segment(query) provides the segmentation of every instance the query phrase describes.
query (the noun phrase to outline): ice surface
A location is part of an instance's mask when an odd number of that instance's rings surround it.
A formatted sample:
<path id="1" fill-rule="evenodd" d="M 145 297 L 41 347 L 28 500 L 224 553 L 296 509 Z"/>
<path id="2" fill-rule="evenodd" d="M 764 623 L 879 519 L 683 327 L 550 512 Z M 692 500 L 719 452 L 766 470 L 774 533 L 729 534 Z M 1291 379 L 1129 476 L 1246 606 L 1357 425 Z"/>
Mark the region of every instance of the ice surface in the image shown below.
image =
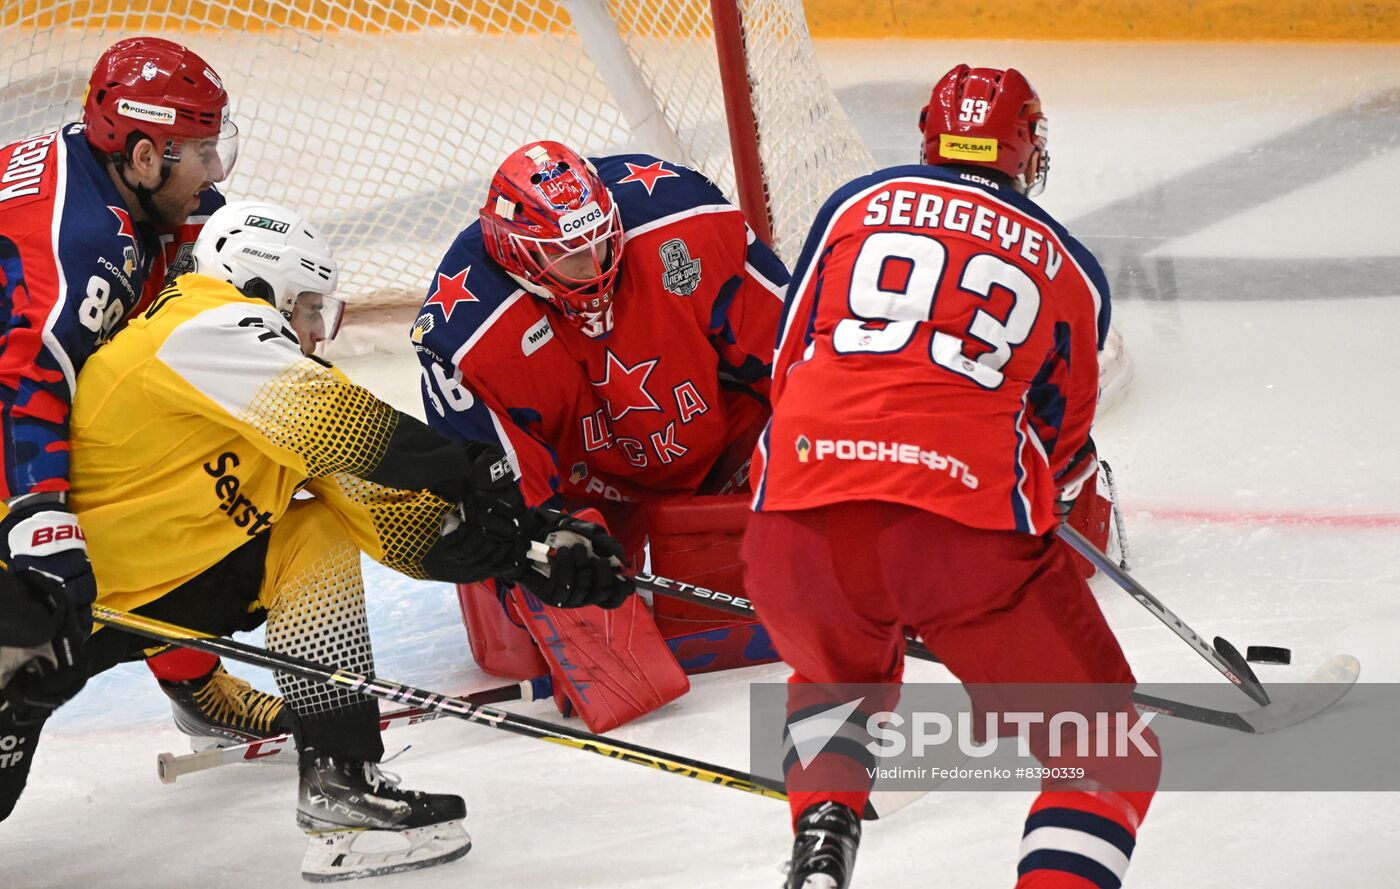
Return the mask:
<path id="1" fill-rule="evenodd" d="M 882 164 L 916 157 L 915 117 L 935 76 L 954 62 L 1020 66 L 1038 86 L 1052 120 L 1053 173 L 1043 203 L 1102 255 L 1116 295 L 1115 319 L 1136 362 L 1137 377 L 1124 403 L 1098 424 L 1100 451 L 1114 463 L 1127 514 L 1136 576 L 1196 629 L 1246 644 L 1291 646 L 1293 667 L 1258 667 L 1264 681 L 1303 678 L 1338 651 L 1360 657 L 1363 681 L 1400 681 L 1400 493 L 1397 335 L 1400 325 L 1400 57 L 1391 46 L 884 42 L 824 42 L 819 55 L 847 109 Z M 777 887 L 789 841 L 783 805 L 470 725 L 441 720 L 387 734 L 388 747 L 413 746 L 394 766 L 410 785 L 465 794 L 476 848 L 462 863 L 375 881 L 385 887 Z M 99 678 L 48 727 L 26 797 L 0 831 L 0 887 L 296 887 L 304 840 L 293 823 L 293 772 L 279 767 L 231 767 L 160 786 L 153 765 L 157 751 L 185 749 L 145 668 L 128 665 Z M 1128 887 L 1260 889 L 1393 886 L 1400 861 L 1400 802 L 1395 794 L 1163 793 L 1152 807 L 1128 876 Z M 856 887 L 1010 887 L 1028 794 L 943 793 L 869 828 L 856 873 Z M 417 583 L 368 564 L 369 606 L 381 675 L 422 686 L 460 692 L 499 684 L 473 668 L 452 595 L 444 585 Z M 747 760 L 745 682 L 781 678 L 781 667 L 697 678 L 690 695 L 616 734 L 622 738 L 743 768 Z M 1212 681 L 1214 673 L 1139 605 L 1102 583 L 1097 593 L 1141 680 Z M 416 363 L 406 351 L 347 363 L 347 372 L 402 408 L 419 413 Z M 912 664 L 911 679 L 946 679 L 940 667 Z M 534 704 L 521 711 L 550 719 L 551 704 Z M 270 677 L 237 667 L 266 687 Z"/>

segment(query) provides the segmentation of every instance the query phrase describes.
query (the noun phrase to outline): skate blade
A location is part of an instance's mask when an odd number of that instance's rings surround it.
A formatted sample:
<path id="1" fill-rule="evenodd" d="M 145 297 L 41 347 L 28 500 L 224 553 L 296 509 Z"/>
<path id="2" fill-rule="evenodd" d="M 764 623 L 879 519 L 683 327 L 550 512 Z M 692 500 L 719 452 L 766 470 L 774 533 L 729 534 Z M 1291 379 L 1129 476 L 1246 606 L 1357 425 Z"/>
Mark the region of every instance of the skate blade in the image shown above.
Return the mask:
<path id="1" fill-rule="evenodd" d="M 436 866 L 462 858 L 471 850 L 471 839 L 458 820 L 423 827 L 398 830 L 348 829 L 312 832 L 302 866 L 302 878 L 311 882 L 323 883 L 390 874 Z"/>

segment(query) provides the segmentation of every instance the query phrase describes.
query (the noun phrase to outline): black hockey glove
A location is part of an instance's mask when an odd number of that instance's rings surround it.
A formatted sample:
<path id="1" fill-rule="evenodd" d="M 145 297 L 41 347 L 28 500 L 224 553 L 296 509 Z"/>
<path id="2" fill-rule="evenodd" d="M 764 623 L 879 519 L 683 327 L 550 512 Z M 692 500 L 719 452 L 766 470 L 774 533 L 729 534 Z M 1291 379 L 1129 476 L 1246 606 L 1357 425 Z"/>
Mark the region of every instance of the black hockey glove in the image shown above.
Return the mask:
<path id="1" fill-rule="evenodd" d="M 63 586 L 48 575 L 29 570 L 0 573 L 0 717 L 17 725 L 41 723 L 53 711 L 79 692 L 88 678 L 88 665 L 83 646 L 91 619 L 90 608 L 81 609 L 86 613 L 86 626 L 79 618 L 79 609 L 68 601 Z"/>
<path id="2" fill-rule="evenodd" d="M 507 457 L 499 448 L 475 443 L 465 444 L 466 472 L 442 496 L 459 501 L 459 508 L 444 516 L 442 537 L 423 559 L 424 570 L 434 579 L 468 583 L 499 576 L 513 578 L 521 572 L 534 523 L 531 512 L 525 505 Z"/>
<path id="3" fill-rule="evenodd" d="M 17 497 L 10 504 L 10 511 L 0 526 L 8 543 L 10 571 L 17 572 L 31 571 L 46 576 L 59 585 L 85 637 L 92 631 L 91 606 L 97 595 L 96 583 L 87 554 L 85 539 L 76 517 L 67 510 L 62 494 L 37 494 Z"/>
<path id="4" fill-rule="evenodd" d="M 472 583 L 495 577 L 516 578 L 521 572 L 523 563 L 529 548 L 530 537 L 528 531 L 487 511 L 478 511 L 475 520 L 463 518 L 464 506 L 445 513 L 442 522 L 441 537 L 424 556 L 421 563 L 425 572 L 431 579 L 459 583 Z"/>
<path id="5" fill-rule="evenodd" d="M 538 510 L 541 525 L 536 532 L 536 538 L 549 548 L 545 562 L 534 561 L 520 576 L 518 580 L 543 601 L 556 607 L 569 608 L 596 605 L 606 609 L 618 608 L 636 590 L 632 579 L 622 574 L 623 548 L 601 526 L 553 511 Z"/>

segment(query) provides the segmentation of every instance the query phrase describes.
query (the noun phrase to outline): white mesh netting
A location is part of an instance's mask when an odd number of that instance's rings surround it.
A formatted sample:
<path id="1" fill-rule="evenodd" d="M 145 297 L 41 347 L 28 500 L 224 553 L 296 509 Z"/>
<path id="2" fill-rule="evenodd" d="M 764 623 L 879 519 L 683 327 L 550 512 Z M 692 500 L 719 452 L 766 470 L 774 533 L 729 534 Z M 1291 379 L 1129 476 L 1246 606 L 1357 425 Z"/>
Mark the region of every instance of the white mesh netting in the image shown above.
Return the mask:
<path id="1" fill-rule="evenodd" d="M 306 214 L 326 231 L 344 265 L 340 291 L 370 319 L 376 306 L 416 306 L 441 255 L 455 234 L 474 219 L 492 172 L 507 152 L 530 139 L 555 138 L 589 154 L 642 149 L 695 166 L 733 198 L 737 197 L 708 0 L 246 0 L 9 0 L 0 11 L 0 145 L 77 119 L 87 74 L 101 50 L 120 37 L 149 34 L 183 41 L 205 57 L 224 78 L 242 134 L 239 165 L 222 190 L 233 196 L 280 201 Z M 741 0 L 748 64 L 777 249 L 788 262 L 795 259 L 813 212 L 834 187 L 874 165 L 817 68 L 800 0 Z M 657 109 L 668 133 L 633 125 Z"/>

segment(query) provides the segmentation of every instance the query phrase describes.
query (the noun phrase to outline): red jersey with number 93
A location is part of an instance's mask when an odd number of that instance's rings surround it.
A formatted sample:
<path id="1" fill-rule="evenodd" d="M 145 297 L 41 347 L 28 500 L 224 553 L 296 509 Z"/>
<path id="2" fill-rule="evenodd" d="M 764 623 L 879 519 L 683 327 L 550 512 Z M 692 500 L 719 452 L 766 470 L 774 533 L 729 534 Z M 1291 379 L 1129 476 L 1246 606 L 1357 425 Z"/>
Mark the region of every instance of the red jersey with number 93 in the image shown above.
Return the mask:
<path id="1" fill-rule="evenodd" d="M 834 194 L 819 213 L 791 281 L 774 368 L 772 420 L 755 454 L 755 510 L 792 510 L 863 499 L 905 503 L 980 528 L 1047 534 L 1054 526 L 1055 479 L 1088 436 L 1097 400 L 1097 351 L 1108 328 L 1110 294 L 1094 257 L 1034 202 L 979 176 L 939 167 L 910 166 L 887 169 L 855 180 Z"/>

